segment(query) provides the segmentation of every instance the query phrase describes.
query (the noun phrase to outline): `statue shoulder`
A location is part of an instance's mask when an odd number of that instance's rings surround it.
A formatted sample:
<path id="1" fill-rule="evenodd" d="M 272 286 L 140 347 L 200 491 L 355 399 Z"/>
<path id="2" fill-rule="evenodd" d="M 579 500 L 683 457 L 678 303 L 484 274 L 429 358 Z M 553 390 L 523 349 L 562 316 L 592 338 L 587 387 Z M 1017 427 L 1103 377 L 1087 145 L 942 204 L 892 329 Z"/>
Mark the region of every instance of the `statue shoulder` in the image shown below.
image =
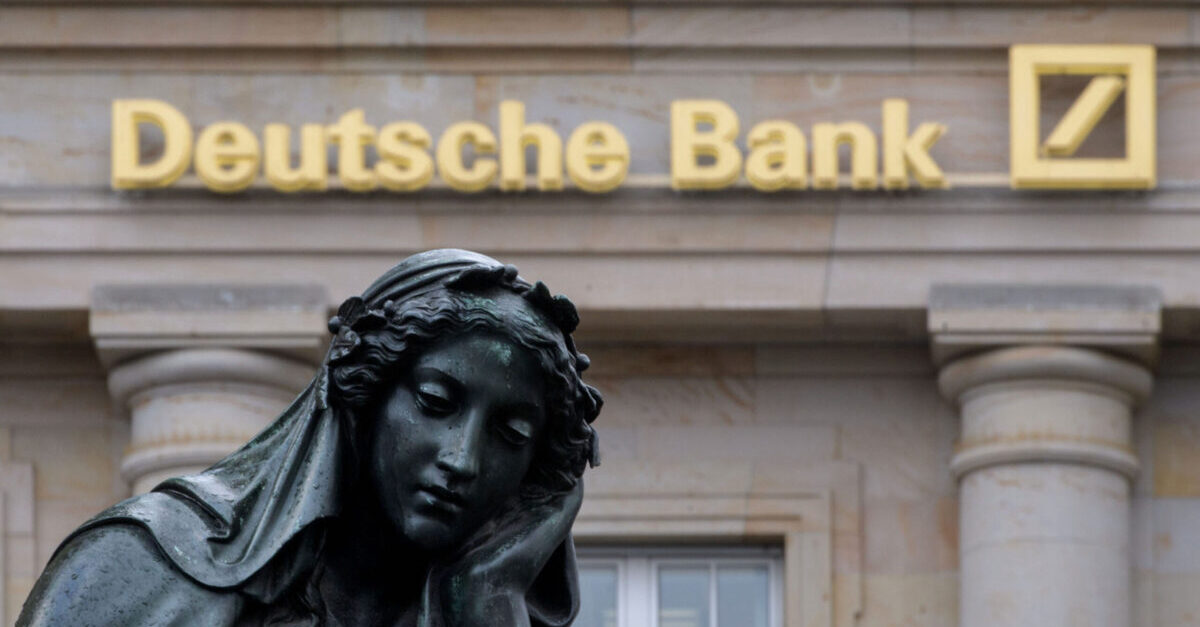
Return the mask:
<path id="1" fill-rule="evenodd" d="M 237 592 L 211 589 L 194 582 L 176 568 L 165 556 L 148 531 L 135 524 L 104 524 L 81 532 L 62 546 L 35 585 L 17 622 L 18 627 L 78 627 L 109 625 L 157 625 L 180 624 L 211 626 L 234 625 L 242 608 L 243 598 Z"/>

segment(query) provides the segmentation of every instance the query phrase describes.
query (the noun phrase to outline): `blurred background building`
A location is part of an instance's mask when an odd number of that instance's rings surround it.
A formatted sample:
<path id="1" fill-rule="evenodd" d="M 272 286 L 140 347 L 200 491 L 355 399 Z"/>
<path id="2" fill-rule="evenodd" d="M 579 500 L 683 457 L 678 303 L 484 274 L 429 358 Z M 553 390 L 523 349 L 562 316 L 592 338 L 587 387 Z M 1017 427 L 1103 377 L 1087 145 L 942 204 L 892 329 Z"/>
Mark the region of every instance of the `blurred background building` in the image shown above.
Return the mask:
<path id="1" fill-rule="evenodd" d="M 413 2 L 176 0 L 168 2 L 10 2 L 0 7 L 0 544 L 3 615 L 11 623 L 37 575 L 63 537 L 92 514 L 164 477 L 202 468 L 256 433 L 308 380 L 327 343 L 325 322 L 339 303 L 412 251 L 441 247 L 471 248 L 511 263 L 571 297 L 582 309 L 581 343 L 608 403 L 599 423 L 605 464 L 588 475 L 588 498 L 575 530 L 584 558 L 582 627 L 1184 626 L 1200 624 L 1200 40 L 1200 11 L 1187 2 L 730 2 Z M 237 194 L 214 194 L 192 171 L 161 190 L 112 189 L 113 100 L 152 99 L 171 104 L 196 129 L 236 120 L 260 138 L 267 123 L 331 125 L 356 108 L 373 127 L 416 121 L 436 139 L 453 123 L 474 119 L 497 132 L 502 100 L 522 101 L 527 123 L 545 123 L 563 138 L 588 120 L 612 123 L 629 142 L 629 175 L 619 188 L 599 195 L 577 189 L 462 193 L 438 179 L 416 192 L 350 192 L 338 181 L 338 147 L 328 147 L 329 190 L 283 194 L 259 177 Z M 839 189 L 759 191 L 743 178 L 718 191 L 671 190 L 671 102 L 686 99 L 720 99 L 739 117 L 741 149 L 752 126 L 767 119 L 792 122 L 814 143 L 817 123 L 859 121 L 880 138 L 882 101 L 907 100 L 911 130 L 928 121 L 948 130 L 928 151 L 950 188 L 851 189 L 849 146 L 842 146 Z M 1048 133 L 1088 89 L 1097 124 L 1074 156 L 1116 157 L 1157 134 L 1157 182 L 1142 190 L 1010 189 L 1010 46 L 1016 44 L 1140 44 L 1158 50 L 1149 113 L 1132 111 L 1133 76 L 1118 73 L 1107 94 L 1086 76 L 1034 76 L 1042 102 L 1024 110 Z M 153 125 L 143 125 L 141 159 L 160 159 L 167 147 Z M 1104 63 L 1078 72 L 1113 74 Z"/>

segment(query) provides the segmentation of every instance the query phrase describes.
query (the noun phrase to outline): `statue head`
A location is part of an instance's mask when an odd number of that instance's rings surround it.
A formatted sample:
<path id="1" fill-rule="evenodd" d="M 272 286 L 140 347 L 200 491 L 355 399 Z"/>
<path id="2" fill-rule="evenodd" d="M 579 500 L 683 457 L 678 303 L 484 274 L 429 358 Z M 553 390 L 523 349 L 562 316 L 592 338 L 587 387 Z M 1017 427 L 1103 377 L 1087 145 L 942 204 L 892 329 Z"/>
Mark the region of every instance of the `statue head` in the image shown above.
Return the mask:
<path id="1" fill-rule="evenodd" d="M 453 548 L 509 504 L 521 499 L 537 501 L 571 490 L 595 455 L 596 439 L 591 424 L 600 410 L 601 398 L 580 376 L 589 361 L 577 352 L 570 334 L 579 320 L 573 306 L 565 297 L 553 297 L 542 283 L 531 284 L 519 278 L 515 268 L 461 251 L 432 251 L 405 261 L 359 297 L 348 300 L 330 324 L 335 336 L 329 355 L 330 402 L 348 424 L 354 454 L 352 480 L 371 488 L 386 519 L 408 540 L 433 553 Z M 439 256 L 462 261 L 464 254 L 474 263 L 430 280 L 430 266 L 438 266 Z"/>

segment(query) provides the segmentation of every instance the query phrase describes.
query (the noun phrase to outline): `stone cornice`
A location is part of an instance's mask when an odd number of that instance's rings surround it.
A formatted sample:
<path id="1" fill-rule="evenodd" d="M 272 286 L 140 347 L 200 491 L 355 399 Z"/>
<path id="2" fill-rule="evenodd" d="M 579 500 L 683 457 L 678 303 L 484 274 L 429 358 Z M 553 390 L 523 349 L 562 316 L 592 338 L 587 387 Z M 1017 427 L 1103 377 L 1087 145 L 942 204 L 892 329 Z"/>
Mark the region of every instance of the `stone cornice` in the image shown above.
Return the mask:
<path id="1" fill-rule="evenodd" d="M 324 289 L 317 285 L 279 285 L 141 284 L 137 285 L 101 285 L 92 290 L 89 328 L 102 363 L 108 368 L 140 355 L 182 349 L 243 349 L 265 351 L 315 363 L 320 359 L 325 345 L 328 298 Z"/>
<path id="2" fill-rule="evenodd" d="M 530 48 L 639 50 L 644 49 L 877 49 L 900 48 L 1005 49 L 1015 41 L 1040 41 L 1052 36 L 1058 43 L 1093 43 L 1101 31 L 1110 42 L 1151 44 L 1164 48 L 1196 48 L 1198 35 L 1188 27 L 1195 10 L 1187 3 L 1115 3 L 1022 2 L 1014 3 L 855 2 L 845 3 L 784 2 L 753 5 L 729 3 L 631 3 L 557 2 L 532 4 L 486 3 L 224 2 L 202 0 L 185 2 L 7 5 L 0 9 L 0 49 L 165 49 L 198 51 L 213 48 L 335 50 L 360 48 L 459 49 Z M 181 21 L 194 25 L 190 29 L 177 28 Z"/>
<path id="3" fill-rule="evenodd" d="M 1157 359 L 1161 322 L 1162 294 L 1156 287 L 1070 284 L 933 284 L 929 299 L 928 327 L 935 363 L 945 364 L 966 354 L 1001 347 L 1018 347 L 993 351 L 989 367 L 982 370 L 962 367 L 963 359 L 947 367 L 942 376 L 953 389 L 981 384 L 976 377 L 1031 378 L 1051 376 L 1060 371 L 1072 378 L 1078 370 L 1084 380 L 1102 375 L 1099 361 L 1065 350 L 1046 350 L 1039 347 L 1087 347 L 1118 354 L 1149 365 Z M 966 383 L 955 383 L 964 378 L 971 380 Z"/>

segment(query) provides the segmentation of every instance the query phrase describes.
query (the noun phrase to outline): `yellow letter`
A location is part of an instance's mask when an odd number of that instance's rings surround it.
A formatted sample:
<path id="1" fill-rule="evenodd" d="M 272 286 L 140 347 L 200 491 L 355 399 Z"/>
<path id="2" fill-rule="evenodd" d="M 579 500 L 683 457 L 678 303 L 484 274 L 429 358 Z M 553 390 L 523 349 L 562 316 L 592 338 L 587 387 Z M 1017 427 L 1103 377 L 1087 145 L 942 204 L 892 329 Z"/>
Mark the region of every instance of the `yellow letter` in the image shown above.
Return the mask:
<path id="1" fill-rule="evenodd" d="M 739 129 L 737 114 L 726 104 L 716 100 L 681 100 L 672 102 L 671 117 L 671 155 L 672 187 L 679 190 L 690 189 L 717 189 L 729 186 L 736 181 L 741 167 L 741 154 L 735 144 Z M 712 157 L 714 162 L 707 165 L 699 165 L 696 160 L 702 156 Z M 701 122 L 712 125 L 712 131 L 702 132 L 696 129 Z"/>
<path id="2" fill-rule="evenodd" d="M 229 193 L 243 190 L 254 181 L 260 161 L 260 149 L 258 140 L 246 126 L 235 122 L 219 122 L 206 127 L 198 136 L 195 154 L 195 168 L 197 174 L 210 190 L 223 193 Z"/>
<path id="3" fill-rule="evenodd" d="M 877 184 L 877 144 L 875 136 L 868 127 L 858 122 L 847 122 L 839 124 L 826 123 L 816 124 L 813 128 L 813 183 L 815 189 L 836 189 L 838 184 L 838 146 L 843 143 L 850 145 L 852 184 L 853 189 L 874 189 Z"/>
<path id="4" fill-rule="evenodd" d="M 385 188 L 395 191 L 414 191 L 425 187 L 433 177 L 434 171 L 433 162 L 427 150 L 431 145 L 431 137 L 425 128 L 413 122 L 395 122 L 387 125 L 380 131 L 377 144 L 380 160 L 374 167 L 380 182 Z"/>
<path id="5" fill-rule="evenodd" d="M 325 127 L 317 124 L 302 125 L 299 167 L 294 169 L 290 168 L 290 127 L 283 124 L 268 124 L 264 131 L 264 165 L 265 177 L 275 189 L 284 192 L 307 190 L 321 191 L 327 188 L 327 167 Z"/>
<path id="6" fill-rule="evenodd" d="M 568 140 L 566 158 L 567 173 L 575 185 L 587 192 L 602 193 L 616 188 L 624 181 L 629 167 L 629 148 L 625 138 L 615 126 L 603 122 L 588 122 L 577 127 Z"/>
<path id="7" fill-rule="evenodd" d="M 909 187 L 908 172 L 910 168 L 922 188 L 946 188 L 947 184 L 944 174 L 929 155 L 929 150 L 947 130 L 945 125 L 923 122 L 912 135 L 908 135 L 909 111 L 907 100 L 899 99 L 886 99 L 883 104 L 883 180 L 885 189 L 905 189 Z"/>
<path id="8" fill-rule="evenodd" d="M 339 145 L 338 162 L 338 175 L 344 187 L 352 191 L 368 191 L 375 188 L 376 180 L 373 172 L 365 167 L 364 147 L 375 141 L 375 128 L 365 123 L 363 109 L 354 109 L 344 114 L 335 125 L 328 126 L 328 133 L 331 140 Z"/>
<path id="9" fill-rule="evenodd" d="M 525 124 L 525 108 L 522 102 L 506 99 L 500 103 L 500 160 L 501 176 L 500 189 L 508 191 L 525 190 L 526 165 L 524 148 L 531 145 L 538 147 L 538 188 L 543 191 L 563 189 L 562 167 L 562 143 L 558 134 L 546 124 Z"/>
<path id="10" fill-rule="evenodd" d="M 775 191 L 781 189 L 804 189 L 807 184 L 806 140 L 801 130 L 790 122 L 773 120 L 759 123 L 748 134 L 747 141 L 750 152 L 746 160 L 745 174 L 752 186 L 762 191 Z"/>
<path id="11" fill-rule="evenodd" d="M 443 179 L 454 189 L 465 192 L 478 192 L 489 186 L 497 175 L 497 165 L 495 160 L 476 157 L 471 168 L 467 168 L 463 165 L 462 150 L 466 144 L 473 144 L 476 155 L 487 154 L 494 154 L 496 149 L 496 139 L 493 133 L 484 125 L 477 122 L 461 122 L 452 125 L 445 130 L 439 140 L 437 148 L 437 165 Z"/>
<path id="12" fill-rule="evenodd" d="M 177 180 L 186 170 L 191 158 L 193 133 L 187 119 L 175 108 L 164 102 L 156 100 L 114 100 L 112 104 L 111 184 L 114 189 L 129 189 L 163 187 L 168 186 Z M 140 165 L 139 138 L 139 127 L 141 123 L 155 124 L 163 133 L 163 154 L 155 163 Z"/>

